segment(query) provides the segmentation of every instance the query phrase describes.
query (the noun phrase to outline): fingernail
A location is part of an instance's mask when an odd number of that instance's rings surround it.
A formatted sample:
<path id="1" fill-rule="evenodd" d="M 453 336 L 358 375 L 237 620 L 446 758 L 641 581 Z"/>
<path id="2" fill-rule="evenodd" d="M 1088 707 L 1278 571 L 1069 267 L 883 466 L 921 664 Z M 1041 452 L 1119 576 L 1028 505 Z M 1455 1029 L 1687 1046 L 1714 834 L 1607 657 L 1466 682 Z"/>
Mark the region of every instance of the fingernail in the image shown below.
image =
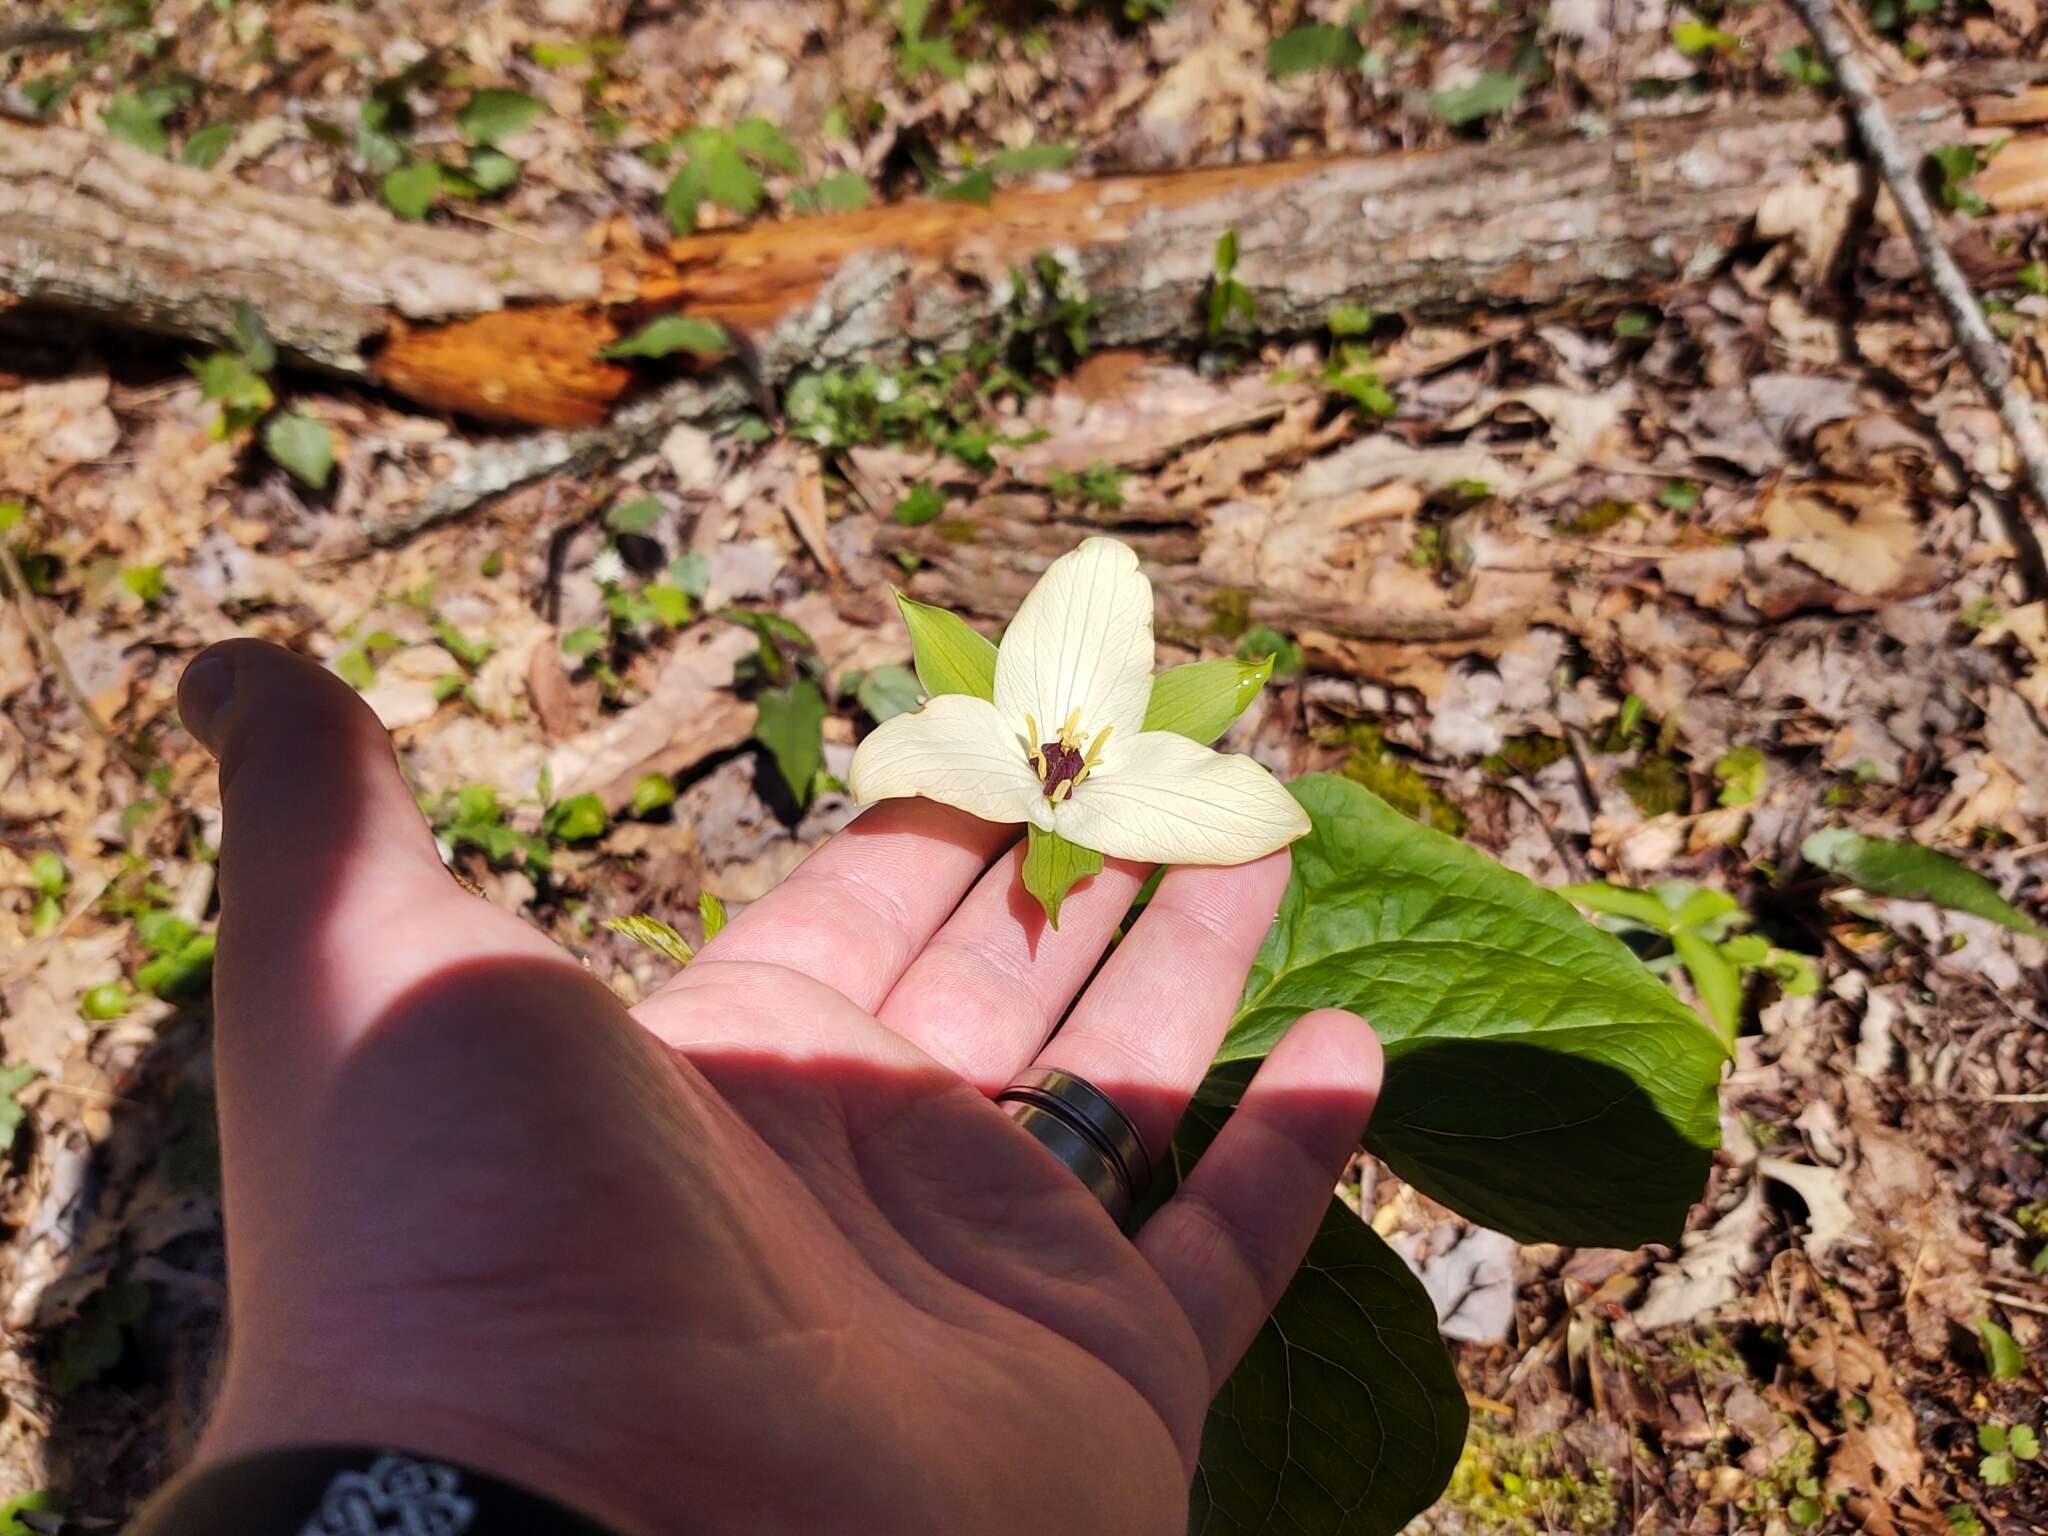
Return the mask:
<path id="1" fill-rule="evenodd" d="M 183 675 L 178 692 L 179 713 L 186 729 L 212 751 L 218 752 L 218 727 L 225 709 L 233 695 L 236 669 L 232 658 L 209 650 L 192 663 Z"/>

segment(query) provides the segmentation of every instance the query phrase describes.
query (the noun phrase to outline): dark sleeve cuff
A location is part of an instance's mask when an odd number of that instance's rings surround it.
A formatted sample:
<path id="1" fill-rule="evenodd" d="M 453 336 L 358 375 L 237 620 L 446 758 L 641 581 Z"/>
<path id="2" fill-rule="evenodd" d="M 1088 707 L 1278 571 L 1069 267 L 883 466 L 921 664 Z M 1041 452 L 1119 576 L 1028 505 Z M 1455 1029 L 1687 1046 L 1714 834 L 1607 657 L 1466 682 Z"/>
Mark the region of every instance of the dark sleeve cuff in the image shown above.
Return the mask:
<path id="1" fill-rule="evenodd" d="M 549 1500 L 472 1469 L 379 1447 L 294 1447 L 263 1452 L 183 1475 L 150 1501 L 127 1536 L 406 1536 L 617 1536 L 612 1531 Z"/>

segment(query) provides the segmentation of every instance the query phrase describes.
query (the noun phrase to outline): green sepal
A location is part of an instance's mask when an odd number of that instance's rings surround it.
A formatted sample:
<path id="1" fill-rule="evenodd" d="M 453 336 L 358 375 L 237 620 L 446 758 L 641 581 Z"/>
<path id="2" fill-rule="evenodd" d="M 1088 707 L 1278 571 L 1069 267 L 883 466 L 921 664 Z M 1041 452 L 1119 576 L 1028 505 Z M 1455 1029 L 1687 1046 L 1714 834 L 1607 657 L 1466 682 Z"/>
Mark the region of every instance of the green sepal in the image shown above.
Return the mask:
<path id="1" fill-rule="evenodd" d="M 990 701 L 993 697 L 997 647 L 950 611 L 910 599 L 899 591 L 894 596 L 909 633 L 919 681 L 928 696 L 963 692 Z"/>
<path id="2" fill-rule="evenodd" d="M 1046 832 L 1033 825 L 1028 827 L 1028 848 L 1022 871 L 1025 887 L 1040 903 L 1052 928 L 1057 929 L 1060 909 L 1065 895 L 1079 881 L 1100 872 L 1104 866 L 1104 858 L 1099 852 L 1081 847 L 1052 832 Z"/>
<path id="3" fill-rule="evenodd" d="M 1249 706 L 1271 675 L 1275 659 L 1271 655 L 1253 662 L 1232 657 L 1196 662 L 1169 669 L 1154 678 L 1142 730 L 1178 733 L 1205 745 L 1214 742 Z"/>

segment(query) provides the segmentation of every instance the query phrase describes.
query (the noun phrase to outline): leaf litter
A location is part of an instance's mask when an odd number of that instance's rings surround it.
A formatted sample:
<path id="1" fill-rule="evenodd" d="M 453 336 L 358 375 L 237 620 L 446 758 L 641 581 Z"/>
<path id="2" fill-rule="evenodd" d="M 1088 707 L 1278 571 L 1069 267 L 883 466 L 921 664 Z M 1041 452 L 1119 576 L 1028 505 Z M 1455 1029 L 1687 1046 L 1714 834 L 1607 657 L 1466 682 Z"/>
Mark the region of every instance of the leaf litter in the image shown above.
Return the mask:
<path id="1" fill-rule="evenodd" d="M 852 812 L 836 782 L 869 718 L 863 679 L 907 659 L 889 587 L 997 621 L 1048 558 L 1103 525 L 1137 541 L 1161 589 L 1166 662 L 1235 653 L 1268 632 L 1302 653 L 1234 739 L 1282 773 L 1347 772 L 1548 883 L 1694 881 L 1734 896 L 1771 944 L 1812 960 L 1817 995 L 1748 972 L 1716 1172 L 1675 1251 L 1516 1246 L 1367 1166 L 1359 1207 L 1423 1275 L 1483 1413 L 1435 1530 L 1538 1530 L 1561 1511 L 1587 1528 L 1804 1528 L 1809 1512 L 1917 1533 L 2048 1518 L 2048 1474 L 1987 1486 L 1971 1449 L 1977 1424 L 2033 1415 L 2048 1344 L 2040 940 L 1911 891 L 1870 890 L 1799 854 L 1817 836 L 1916 844 L 1977 874 L 2000 906 L 2040 923 L 2048 850 L 2048 619 L 1997 505 L 2011 468 L 1886 219 L 1858 229 L 1852 165 L 1833 164 L 1771 199 L 1750 247 L 1692 286 L 1537 317 L 1377 316 L 1367 342 L 1394 409 L 1375 417 L 1323 385 L 1324 338 L 1154 356 L 1099 350 L 990 404 L 985 457 L 920 440 L 823 445 L 682 427 L 602 478 L 558 474 L 386 548 L 471 450 L 471 430 L 317 379 L 293 387 L 335 454 L 324 491 L 211 430 L 215 411 L 177 353 L 69 331 L 0 349 L 0 501 L 39 615 L 90 705 L 155 762 L 140 775 L 91 732 L 14 605 L 0 616 L 0 1065 L 33 1067 L 7 1180 L 4 1475 L 111 1520 L 159 1476 L 203 1400 L 221 1301 L 203 1000 L 140 986 L 168 914 L 209 929 L 212 771 L 174 720 L 177 667 L 211 639 L 260 633 L 359 674 L 426 803 L 489 785 L 492 810 L 451 858 L 462 877 L 558 936 L 630 998 L 658 984 L 669 963 L 603 925 L 643 915 L 694 947 L 701 894 L 756 900 Z M 515 179 L 479 197 L 415 173 L 424 214 L 632 250 L 667 238 L 665 147 L 704 127 L 756 148 L 702 181 L 698 228 L 789 214 L 834 175 L 893 200 L 1031 146 L 1076 148 L 1048 177 L 1382 150 L 1558 127 L 1643 89 L 1723 102 L 1786 90 L 1787 17 L 1761 10 L 1680 38 L 1647 6 L 1266 15 L 1233 0 L 927 23 L 913 79 L 889 16 L 812 3 L 689 10 L 573 0 L 543 6 L 258 8 L 160 0 L 154 36 L 217 100 L 115 107 L 147 55 L 121 39 L 52 98 L 58 122 L 161 131 L 176 155 L 220 117 L 225 174 L 351 203 L 387 198 L 364 108 L 403 99 L 397 154 L 456 173 L 500 149 Z M 752 737 L 765 654 L 820 685 L 819 774 L 793 792 Z M 1883 55 L 2021 56 L 2032 24 L 2012 6 L 1961 19 L 1912 5 L 1870 21 Z M 2013 259 L 1974 274 L 2038 383 L 2042 317 L 2016 275 L 2040 237 L 2023 212 L 1992 224 Z M 2029 148 L 1975 175 L 1993 205 L 2029 205 Z M 592 793 L 604 812 L 594 836 L 551 841 L 557 806 Z M 0 56 L 0 91 L 70 72 L 68 58 Z M 65 864 L 57 927 L 38 933 L 35 858 Z M 771 643 L 711 615 L 734 606 L 780 617 L 805 638 Z M 2013 1340 L 2025 1374 L 1995 1379 L 1978 1340 L 1987 1317 Z M 913 528 L 892 513 L 915 483 L 943 488 L 944 511 Z M 649 497 L 660 508 L 643 530 L 609 529 L 605 511 Z M 1731 752 L 1754 793 L 1722 804 Z M 244 27 L 296 70 L 261 68 Z M 1548 1503 L 1503 1503 L 1507 1473 Z"/>

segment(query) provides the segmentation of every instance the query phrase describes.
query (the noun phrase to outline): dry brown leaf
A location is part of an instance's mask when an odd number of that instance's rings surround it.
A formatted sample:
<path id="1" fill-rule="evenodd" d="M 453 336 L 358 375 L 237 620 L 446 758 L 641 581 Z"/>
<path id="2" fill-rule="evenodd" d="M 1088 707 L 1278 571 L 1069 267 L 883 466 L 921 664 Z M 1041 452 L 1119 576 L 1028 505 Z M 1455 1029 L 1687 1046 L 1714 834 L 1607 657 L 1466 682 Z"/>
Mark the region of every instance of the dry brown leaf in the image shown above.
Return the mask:
<path id="1" fill-rule="evenodd" d="M 1836 584 L 1870 598 L 1888 594 L 1905 586 L 1925 559 L 1919 553 L 1917 524 L 1912 509 L 1896 493 L 1843 481 L 1780 481 L 1769 493 L 1760 518 L 1771 537 L 1784 541 L 1790 555 Z"/>

